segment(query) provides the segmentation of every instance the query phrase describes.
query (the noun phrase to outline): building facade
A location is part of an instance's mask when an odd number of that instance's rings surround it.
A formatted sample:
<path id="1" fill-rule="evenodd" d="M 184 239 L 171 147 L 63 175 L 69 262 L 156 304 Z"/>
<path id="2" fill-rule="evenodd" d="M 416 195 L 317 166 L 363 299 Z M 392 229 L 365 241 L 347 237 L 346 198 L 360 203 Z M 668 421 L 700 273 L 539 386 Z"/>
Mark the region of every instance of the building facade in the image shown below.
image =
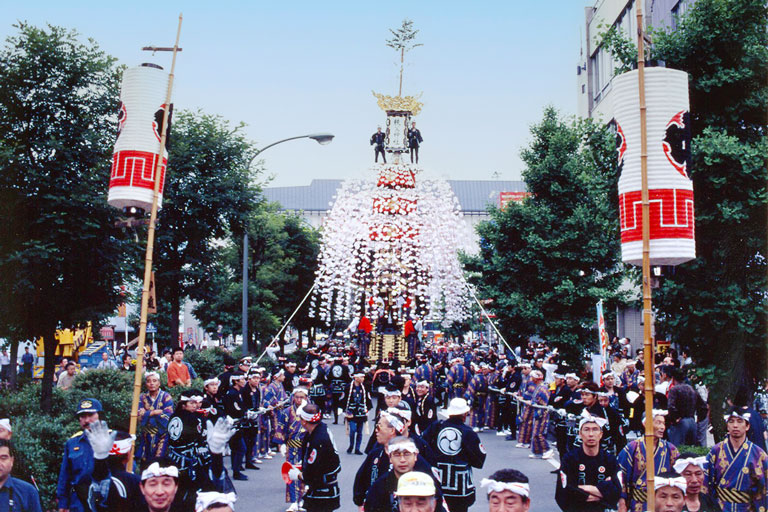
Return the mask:
<path id="1" fill-rule="evenodd" d="M 615 27 L 626 37 L 635 42 L 637 38 L 636 0 L 596 0 L 592 6 L 585 8 L 585 18 L 582 31 L 581 54 L 577 69 L 577 84 L 578 112 L 580 117 L 598 119 L 608 123 L 613 120 L 613 109 L 611 95 L 611 83 L 618 64 L 608 51 L 600 45 L 600 35 L 610 27 Z M 677 28 L 678 19 L 695 0 L 643 0 L 643 10 L 644 28 L 664 28 L 673 30 Z"/>
<path id="2" fill-rule="evenodd" d="M 498 180 L 447 180 L 460 205 L 463 222 L 476 247 L 478 239 L 475 229 L 478 223 L 489 218 L 488 207 L 492 205 L 498 207 L 507 196 L 518 198 L 524 195 L 526 190 L 524 181 Z M 299 214 L 311 225 L 316 228 L 321 227 L 334 202 L 336 194 L 342 183 L 342 179 L 315 179 L 307 186 L 265 187 L 264 194 L 268 201 L 278 203 L 281 211 Z"/>

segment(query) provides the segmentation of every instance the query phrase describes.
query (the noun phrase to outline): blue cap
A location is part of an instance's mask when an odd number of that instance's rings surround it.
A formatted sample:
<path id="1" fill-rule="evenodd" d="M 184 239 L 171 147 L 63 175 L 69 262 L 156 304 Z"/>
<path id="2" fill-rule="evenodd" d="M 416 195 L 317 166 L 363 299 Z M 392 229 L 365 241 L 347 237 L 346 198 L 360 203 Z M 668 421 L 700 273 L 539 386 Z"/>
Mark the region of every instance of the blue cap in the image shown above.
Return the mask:
<path id="1" fill-rule="evenodd" d="M 78 405 L 77 415 L 89 413 L 102 412 L 102 406 L 99 400 L 92 398 L 87 398 L 80 401 Z"/>

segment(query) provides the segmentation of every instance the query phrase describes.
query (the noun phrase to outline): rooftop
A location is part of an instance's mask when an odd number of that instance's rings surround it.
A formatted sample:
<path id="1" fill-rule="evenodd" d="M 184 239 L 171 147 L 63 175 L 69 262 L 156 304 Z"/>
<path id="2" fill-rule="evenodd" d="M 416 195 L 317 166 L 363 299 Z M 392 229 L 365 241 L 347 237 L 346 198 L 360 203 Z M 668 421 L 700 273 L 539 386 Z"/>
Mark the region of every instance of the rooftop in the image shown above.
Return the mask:
<path id="1" fill-rule="evenodd" d="M 343 180 L 339 179 L 315 179 L 307 186 L 269 187 L 264 189 L 264 195 L 269 201 L 279 203 L 284 210 L 307 211 L 328 211 Z M 468 213 L 484 213 L 490 204 L 498 206 L 499 192 L 522 192 L 526 190 L 524 181 L 500 180 L 447 180 L 460 203 L 462 211 Z"/>

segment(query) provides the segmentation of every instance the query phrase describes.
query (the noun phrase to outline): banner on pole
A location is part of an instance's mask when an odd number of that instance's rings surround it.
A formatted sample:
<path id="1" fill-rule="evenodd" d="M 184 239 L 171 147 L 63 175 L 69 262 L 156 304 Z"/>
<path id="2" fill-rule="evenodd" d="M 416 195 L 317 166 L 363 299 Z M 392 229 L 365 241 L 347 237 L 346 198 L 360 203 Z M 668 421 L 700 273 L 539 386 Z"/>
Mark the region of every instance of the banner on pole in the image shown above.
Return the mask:
<path id="1" fill-rule="evenodd" d="M 602 300 L 601 300 L 596 304 L 599 338 L 600 354 L 602 359 L 601 364 L 601 375 L 606 369 L 606 363 L 608 355 L 609 340 L 605 324 L 605 320 L 603 311 Z"/>

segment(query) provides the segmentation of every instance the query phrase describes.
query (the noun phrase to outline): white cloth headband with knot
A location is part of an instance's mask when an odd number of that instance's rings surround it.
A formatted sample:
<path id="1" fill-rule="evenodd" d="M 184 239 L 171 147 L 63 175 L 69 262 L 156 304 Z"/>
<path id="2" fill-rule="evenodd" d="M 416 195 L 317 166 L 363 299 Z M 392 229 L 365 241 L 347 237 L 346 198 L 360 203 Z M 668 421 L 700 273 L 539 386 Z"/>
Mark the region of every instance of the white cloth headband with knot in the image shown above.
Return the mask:
<path id="1" fill-rule="evenodd" d="M 687 486 L 686 479 L 683 477 L 663 478 L 665 477 L 656 476 L 654 483 L 654 491 L 666 486 L 676 487 L 682 490 L 685 495 Z"/>
<path id="2" fill-rule="evenodd" d="M 403 451 L 418 454 L 419 450 L 418 449 L 413 441 L 405 441 L 397 443 L 387 445 L 387 451 L 389 455 L 397 451 Z"/>
<path id="3" fill-rule="evenodd" d="M 405 424 L 403 420 L 399 417 L 393 414 L 386 411 L 381 411 L 381 417 L 385 418 L 390 424 L 398 433 L 402 433 L 404 430 Z"/>
<path id="4" fill-rule="evenodd" d="M 236 501 L 236 494 L 232 492 L 226 494 L 213 491 L 214 492 L 202 492 L 198 491 L 195 507 L 195 512 L 203 512 L 212 505 L 228 505 L 234 512 L 234 504 Z"/>
<path id="5" fill-rule="evenodd" d="M 167 476 L 175 478 L 178 478 L 179 474 L 178 470 L 176 466 L 161 467 L 158 462 L 154 462 L 143 471 L 141 475 L 141 481 L 143 482 L 148 479 L 156 477 Z"/>
<path id="6" fill-rule="evenodd" d="M 707 459 L 704 455 L 699 457 L 691 458 L 679 459 L 674 463 L 673 467 L 676 472 L 681 474 L 687 467 L 689 465 L 694 465 L 699 467 L 703 470 Z"/>
<path id="7" fill-rule="evenodd" d="M 596 423 L 601 429 L 608 423 L 607 419 L 591 415 L 587 410 L 583 410 L 581 416 L 579 423 L 579 430 L 587 423 Z"/>
<path id="8" fill-rule="evenodd" d="M 487 493 L 496 492 L 501 492 L 507 490 L 524 497 L 529 498 L 529 484 L 517 482 L 501 482 L 485 478 L 480 483 L 481 487 L 487 487 Z"/>

